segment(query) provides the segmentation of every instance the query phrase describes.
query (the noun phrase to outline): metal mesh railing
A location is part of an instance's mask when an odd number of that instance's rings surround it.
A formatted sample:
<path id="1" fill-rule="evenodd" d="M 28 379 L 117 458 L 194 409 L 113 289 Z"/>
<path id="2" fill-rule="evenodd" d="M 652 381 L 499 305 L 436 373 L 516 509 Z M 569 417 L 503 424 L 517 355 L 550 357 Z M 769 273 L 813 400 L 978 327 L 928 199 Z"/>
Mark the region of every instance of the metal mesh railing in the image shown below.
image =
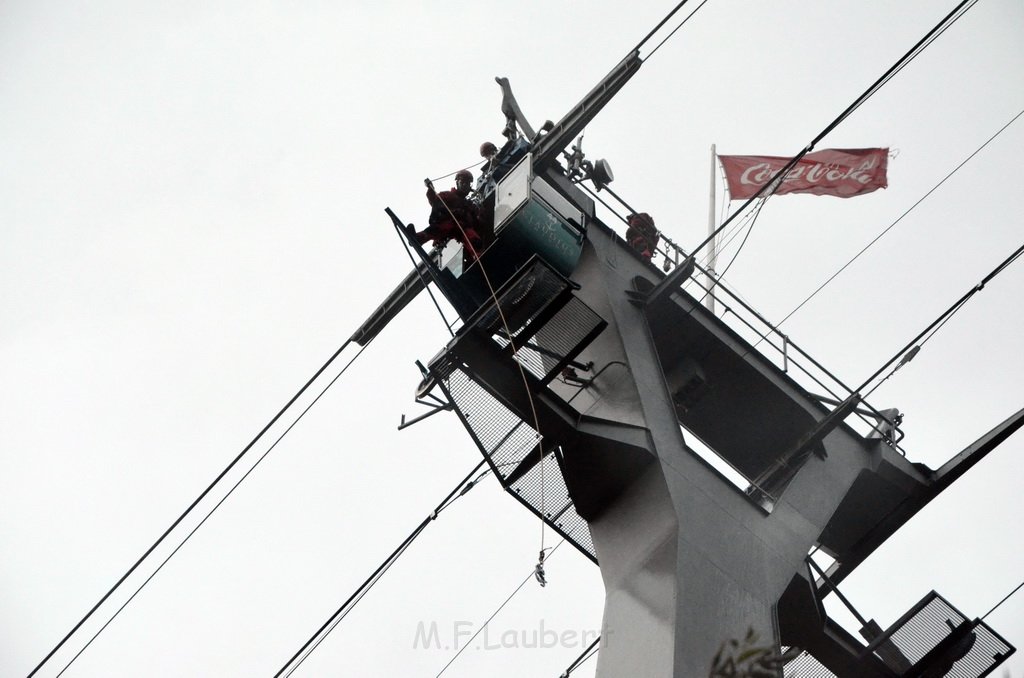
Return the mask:
<path id="1" fill-rule="evenodd" d="M 967 621 L 966 617 L 935 593 L 929 595 L 930 599 L 912 616 L 889 633 L 890 641 L 911 664 L 915 664 L 947 637 L 957 627 Z"/>
<path id="2" fill-rule="evenodd" d="M 946 675 L 949 678 L 978 678 L 989 675 L 992 671 L 1016 650 L 984 623 L 981 623 L 974 628 L 975 641 L 971 649 L 962 659 L 958 660 Z"/>
<path id="3" fill-rule="evenodd" d="M 873 627 L 877 635 L 859 657 L 862 662 L 873 655 L 896 676 L 943 678 L 982 678 L 991 674 L 993 670 L 1015 652 L 1015 648 L 980 620 L 970 621 L 958 610 L 933 590 L 899 620 L 881 633 L 872 621 L 862 633 Z M 784 665 L 783 678 L 832 678 L 836 675 L 805 650 Z"/>
<path id="4" fill-rule="evenodd" d="M 532 376 L 546 384 L 589 339 L 605 325 L 605 321 L 583 302 L 570 294 L 571 284 L 541 261 L 536 261 L 496 295 L 496 301 L 481 310 L 479 318 L 473 320 L 473 325 L 490 336 L 502 349 L 514 344 L 514 357 Z"/>
<path id="5" fill-rule="evenodd" d="M 553 452 L 546 453 L 542 462 L 531 464 L 530 456 L 538 457 L 541 437 L 533 427 L 523 420 L 478 382 L 449 355 L 431 367 L 475 442 L 504 487 L 589 558 L 597 562 L 588 525 L 577 513 L 568 492 L 557 458 Z"/>
<path id="6" fill-rule="evenodd" d="M 571 297 L 564 306 L 527 341 L 522 345 L 516 344 L 515 359 L 535 377 L 545 383 L 551 380 L 565 363 L 590 336 L 605 325 L 603 319 L 576 297 Z"/>
<path id="7" fill-rule="evenodd" d="M 843 401 L 852 392 L 850 388 L 811 356 L 720 281 L 711 286 L 706 283 L 707 270 L 698 265 L 697 269 L 705 276 L 694 276 L 688 281 L 694 285 L 696 294 L 700 300 L 709 295 L 721 305 L 720 319 L 755 347 L 765 344 L 758 353 L 771 361 L 811 392 L 822 390 L 837 402 Z M 898 421 L 887 424 L 885 415 L 863 400 L 861 406 L 871 414 L 858 410 L 846 422 L 864 436 L 879 436 L 895 449 L 905 456 L 905 451 L 898 445 L 903 436 Z M 825 404 L 834 404 L 822 399 Z"/>
<path id="8" fill-rule="evenodd" d="M 783 674 L 784 678 L 838 678 L 835 674 L 828 669 L 822 664 L 812 655 L 806 651 L 803 651 L 793 659 L 786 663 L 783 668 Z"/>
<path id="9" fill-rule="evenodd" d="M 596 557 L 588 525 L 584 519 L 579 516 L 570 497 L 555 452 L 545 456 L 543 462 L 543 472 L 540 464 L 535 465 L 524 475 L 511 484 L 509 489 L 541 514 L 548 524 L 565 535 L 577 548 L 596 561 Z"/>
<path id="10" fill-rule="evenodd" d="M 588 525 L 577 513 L 565 483 L 559 458 L 556 454 L 557 441 L 543 441 L 543 434 L 532 425 L 536 412 L 531 416 L 520 396 L 539 391 L 561 372 L 608 323 L 571 293 L 574 285 L 539 258 L 534 258 L 497 292 L 492 301 L 475 312 L 448 350 L 433 361 L 430 368 L 470 434 L 500 480 L 502 486 L 592 560 L 597 562 Z M 523 368 L 522 382 L 513 378 L 499 386 L 478 375 L 487 373 L 484 362 L 505 361 L 509 355 Z M 460 341 L 476 341 L 482 333 L 507 351 L 460 352 Z M 503 395 L 501 389 L 514 390 Z"/>
<path id="11" fill-rule="evenodd" d="M 872 643 L 876 656 L 899 673 L 900 671 L 889 654 L 894 647 L 914 668 L 909 672 L 916 676 L 923 670 L 931 671 L 928 675 L 941 675 L 947 678 L 981 678 L 989 674 L 1016 650 L 982 621 L 971 622 L 945 599 L 933 591 L 926 596 L 915 608 Z M 945 651 L 940 651 L 938 657 L 928 655 L 947 639 L 953 641 Z M 927 666 L 916 666 L 928 656 Z M 955 634 L 961 634 L 959 640 L 949 638 Z M 889 651 L 883 651 L 882 647 L 890 644 Z M 937 672 L 947 665 L 943 674 Z"/>

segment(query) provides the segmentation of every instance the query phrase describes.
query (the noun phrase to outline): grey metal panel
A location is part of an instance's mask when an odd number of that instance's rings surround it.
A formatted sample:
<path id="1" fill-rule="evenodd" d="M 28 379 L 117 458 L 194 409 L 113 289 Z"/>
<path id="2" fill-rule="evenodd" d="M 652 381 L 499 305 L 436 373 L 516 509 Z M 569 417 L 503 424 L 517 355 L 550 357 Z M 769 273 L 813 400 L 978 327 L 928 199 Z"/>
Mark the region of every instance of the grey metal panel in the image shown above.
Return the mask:
<path id="1" fill-rule="evenodd" d="M 495 190 L 494 229 L 496 236 L 514 216 L 531 198 L 532 168 L 532 157 L 528 153 L 522 160 L 499 181 Z"/>

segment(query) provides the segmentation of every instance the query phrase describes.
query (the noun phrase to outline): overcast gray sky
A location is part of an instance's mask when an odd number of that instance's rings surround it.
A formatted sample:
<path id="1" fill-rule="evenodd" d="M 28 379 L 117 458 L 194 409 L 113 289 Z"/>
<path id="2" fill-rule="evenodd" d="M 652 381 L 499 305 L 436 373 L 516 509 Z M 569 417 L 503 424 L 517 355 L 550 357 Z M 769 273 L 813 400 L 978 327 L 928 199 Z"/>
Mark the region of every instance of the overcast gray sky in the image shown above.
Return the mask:
<path id="1" fill-rule="evenodd" d="M 558 119 L 672 8 L 670 2 L 273 2 L 9 2 L 0 9 L 0 675 L 26 675 L 370 313 L 411 267 L 382 209 L 389 205 L 407 221 L 425 222 L 422 181 L 475 163 L 480 142 L 501 140 L 497 75 L 507 76 L 530 120 Z M 480 458 L 455 417 L 445 413 L 398 433 L 399 416 L 423 411 L 412 401 L 417 369 L 443 346 L 447 333 L 425 295 L 396 320 L 67 672 L 66 676 L 271 676 Z M 790 155 L 798 151 L 956 4 L 931 0 L 828 2 L 712 0 L 656 54 L 587 130 L 584 149 L 613 164 L 616 193 L 655 216 L 662 231 L 686 248 L 697 244 L 706 230 L 709 153 Z M 819 146 L 893 148 L 888 189 L 850 200 L 787 195 L 770 200 L 727 280 L 768 319 L 778 320 L 1024 108 L 1024 5 L 1017 0 L 983 0 Z M 1021 243 L 1020 175 L 1024 123 L 1016 122 L 783 326 L 791 338 L 848 383 L 859 383 Z M 475 630 L 533 569 L 538 547 L 538 524 L 490 478 L 436 521 L 295 675 L 435 676 L 455 651 L 413 647 L 417 625 L 436 623 L 447 646 L 459 621 Z M 981 616 L 1024 578 L 1019 481 L 1024 439 L 1017 434 L 906 526 L 843 585 L 860 610 L 886 627 L 933 587 L 970 616 Z M 901 408 L 909 458 L 936 467 L 1022 406 L 1024 265 L 1000 275 L 870 399 L 876 407 Z M 548 563 L 549 587 L 528 584 L 491 624 L 491 646 L 507 632 L 598 630 L 604 594 L 597 568 L 566 546 Z M 558 675 L 583 649 L 579 642 L 547 649 L 468 649 L 444 675 Z M 187 532 L 183 532 L 56 657 L 40 675 L 55 676 Z M 1013 643 L 1024 644 L 1024 594 L 1018 594 L 986 620 Z M 1024 676 L 1024 659 L 1010 660 L 1013 676 Z"/>

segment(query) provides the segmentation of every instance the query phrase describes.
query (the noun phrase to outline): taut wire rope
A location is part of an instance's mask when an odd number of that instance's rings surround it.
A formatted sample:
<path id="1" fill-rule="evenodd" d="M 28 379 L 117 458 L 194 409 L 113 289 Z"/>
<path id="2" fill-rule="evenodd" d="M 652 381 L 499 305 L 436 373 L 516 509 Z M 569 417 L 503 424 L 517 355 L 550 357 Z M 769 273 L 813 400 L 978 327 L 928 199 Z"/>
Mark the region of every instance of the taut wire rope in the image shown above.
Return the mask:
<path id="1" fill-rule="evenodd" d="M 472 479 L 485 463 L 486 459 L 481 459 L 477 464 L 412 532 L 319 628 L 276 674 L 274 678 L 290 676 L 312 653 L 388 570 L 423 531 L 433 521 L 454 502 L 463 496 L 486 476 L 489 470 Z"/>
<path id="2" fill-rule="evenodd" d="M 433 179 L 430 181 L 439 181 L 455 175 L 462 171 L 466 171 L 474 169 L 483 165 L 487 161 L 483 161 L 479 162 L 474 162 L 469 165 Z"/>
<path id="3" fill-rule="evenodd" d="M 349 339 L 344 342 L 313 375 L 244 448 L 197 497 L 182 513 L 100 599 L 50 651 L 28 675 L 28 678 L 32 678 L 66 643 L 92 616 L 110 597 L 128 577 L 132 575 L 154 550 L 159 547 L 170 534 L 261 439 L 266 433 L 327 369 L 353 340 Z"/>
<path id="4" fill-rule="evenodd" d="M 981 618 L 982 622 L 986 618 L 999 607 L 1024 586 L 1024 582 L 1020 582 L 1022 583 L 1018 585 L 984 615 Z"/>
<path id="5" fill-rule="evenodd" d="M 597 654 L 598 649 L 597 647 L 600 641 L 600 634 L 566 669 L 558 678 L 568 678 L 576 670 L 589 660 L 593 656 Z"/>
<path id="6" fill-rule="evenodd" d="M 206 522 L 213 514 L 249 476 L 292 429 L 347 370 L 371 343 L 367 341 L 342 369 L 301 412 L 298 416 L 214 506 L 147 578 L 142 583 L 136 590 L 100 628 L 80 650 L 71 659 L 57 675 L 62 675 L 141 591 Z"/>
<path id="7" fill-rule="evenodd" d="M 914 59 L 940 35 L 976 4 L 977 0 L 963 0 L 892 66 L 860 95 L 841 113 L 808 143 L 799 153 L 794 156 L 754 194 L 693 250 L 691 257 L 700 251 L 734 220 L 751 203 L 772 189 L 800 160 L 814 149 L 818 143 L 844 121 Z"/>
<path id="8" fill-rule="evenodd" d="M 487 626 L 526 584 L 535 574 L 533 569 L 527 576 L 518 586 L 498 607 L 466 642 L 440 671 L 435 678 L 439 678 L 456 660 L 462 653 L 472 642 Z M 551 557 L 558 549 L 567 540 L 563 539 L 551 549 Z"/>
<path id="9" fill-rule="evenodd" d="M 777 323 L 776 327 L 780 326 L 806 304 L 824 288 L 858 259 L 862 255 L 908 215 L 912 211 L 923 202 L 1011 125 L 1024 114 L 1024 110 L 1020 110 L 1016 115 L 937 183 L 876 236 L 853 257 L 835 272 Z"/>
<path id="10" fill-rule="evenodd" d="M 950 307 L 884 364 L 859 387 L 852 392 L 857 393 L 862 390 L 898 359 L 903 358 L 892 372 L 863 396 L 864 399 L 875 390 L 898 370 L 912 359 L 925 341 L 931 338 L 934 334 L 950 317 L 961 309 L 969 299 L 985 288 L 987 284 L 1024 253 L 1023 244 L 997 266 L 984 278 L 961 297 Z M 927 337 L 919 345 L 918 343 L 923 337 Z"/>

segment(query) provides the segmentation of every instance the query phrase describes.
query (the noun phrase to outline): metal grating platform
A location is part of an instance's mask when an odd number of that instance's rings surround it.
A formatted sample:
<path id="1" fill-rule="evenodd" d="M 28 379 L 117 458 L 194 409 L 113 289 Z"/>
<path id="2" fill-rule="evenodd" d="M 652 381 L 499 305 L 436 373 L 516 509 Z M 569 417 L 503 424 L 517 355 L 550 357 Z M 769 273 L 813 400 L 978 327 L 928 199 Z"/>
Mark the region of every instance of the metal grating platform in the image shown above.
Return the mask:
<path id="1" fill-rule="evenodd" d="M 564 480 L 559 450 L 559 436 L 572 436 L 574 432 L 564 418 L 558 418 L 557 431 L 537 431 L 538 396 L 555 397 L 544 387 L 564 370 L 608 323 L 572 293 L 576 286 L 537 256 L 529 261 L 470 318 L 446 349 L 430 363 L 430 370 L 505 489 L 596 563 L 596 559 L 588 525 L 575 509 Z M 548 402 L 547 408 L 559 409 L 557 403 Z"/>
<path id="2" fill-rule="evenodd" d="M 1015 652 L 1015 648 L 1006 641 L 981 620 L 970 620 L 933 590 L 899 620 L 871 642 L 861 656 L 872 653 L 898 676 L 941 676 L 945 678 L 984 678 Z"/>
<path id="3" fill-rule="evenodd" d="M 573 284 L 560 275 L 539 259 L 533 259 L 512 281 L 496 294 L 497 303 L 489 303 L 467 324 L 490 337 L 504 350 L 511 344 L 516 348 L 513 354 L 516 361 L 542 384 L 547 384 L 606 326 L 606 322 L 583 302 L 572 295 Z"/>
<path id="4" fill-rule="evenodd" d="M 857 658 L 865 672 L 857 671 L 854 675 L 885 675 L 903 678 L 982 678 L 989 675 L 1014 652 L 1015 648 L 979 619 L 970 620 L 933 590 L 883 633 L 874 622 L 869 622 L 860 632 L 873 639 Z M 836 674 L 809 652 L 803 651 L 784 665 L 783 678 L 836 678 Z M 868 666 L 877 659 L 881 663 L 874 668 Z"/>
<path id="5" fill-rule="evenodd" d="M 961 655 L 944 674 L 936 674 L 951 678 L 981 678 L 989 674 L 1013 652 L 1014 648 L 980 620 L 971 622 L 958 610 L 933 590 L 906 615 L 882 635 L 916 668 L 908 672 L 912 675 L 920 662 L 933 671 L 932 664 L 942 659 L 937 654 L 953 657 Z M 884 653 L 875 650 L 875 655 L 887 663 L 892 663 Z M 950 647 L 944 653 L 940 645 Z M 954 635 L 963 636 L 959 640 Z"/>
<path id="6" fill-rule="evenodd" d="M 783 669 L 783 674 L 784 678 L 838 678 L 837 676 L 818 661 L 814 656 L 807 652 L 803 651 L 793 659 L 786 663 Z"/>
<path id="7" fill-rule="evenodd" d="M 578 353 L 577 348 L 589 342 L 591 338 L 605 326 L 604 321 L 585 304 L 576 297 L 570 297 L 551 321 L 540 327 L 530 339 L 521 345 L 517 342 L 516 360 L 527 370 L 543 383 L 547 383 L 557 376 L 566 365 L 568 361 L 567 357 Z M 496 341 L 501 341 L 501 337 L 495 337 Z"/>
<path id="8" fill-rule="evenodd" d="M 555 452 L 546 453 L 542 464 L 535 464 L 523 474 L 516 477 L 515 472 L 529 455 L 537 455 L 540 438 L 535 429 L 520 418 L 469 375 L 463 367 L 451 361 L 433 365 L 432 369 L 457 413 L 504 488 L 593 561 L 597 563 L 588 524 L 576 512 L 567 490 Z"/>

